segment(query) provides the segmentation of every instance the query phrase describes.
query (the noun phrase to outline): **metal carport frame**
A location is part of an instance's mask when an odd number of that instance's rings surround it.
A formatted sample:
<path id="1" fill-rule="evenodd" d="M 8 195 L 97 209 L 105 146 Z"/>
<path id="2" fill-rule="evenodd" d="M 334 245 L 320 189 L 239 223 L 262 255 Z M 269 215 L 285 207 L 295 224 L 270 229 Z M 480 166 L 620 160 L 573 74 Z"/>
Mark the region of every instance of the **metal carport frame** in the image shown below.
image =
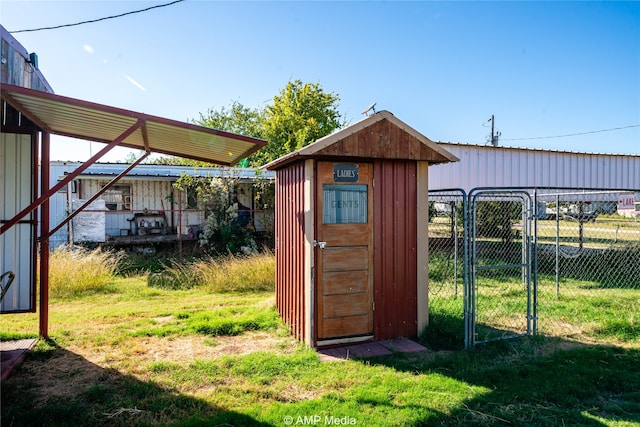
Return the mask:
<path id="1" fill-rule="evenodd" d="M 36 125 L 41 131 L 40 157 L 41 165 L 40 196 L 12 218 L 1 223 L 0 236 L 40 206 L 40 230 L 38 239 L 40 244 L 40 300 L 39 335 L 48 338 L 48 309 L 49 237 L 58 229 L 72 219 L 71 215 L 51 230 L 49 222 L 49 198 L 117 145 L 146 151 L 143 156 L 105 186 L 104 192 L 118 181 L 152 152 L 156 152 L 231 166 L 266 145 L 266 141 L 236 134 L 118 108 L 11 85 L 3 85 L 1 89 L 3 112 L 7 104 Z M 107 144 L 104 148 L 54 186 L 49 189 L 50 138 L 52 134 L 99 142 Z M 86 202 L 76 213 L 85 208 L 90 203 Z M 32 160 L 37 163 L 37 152 Z M 37 170 L 37 164 L 32 167 Z"/>

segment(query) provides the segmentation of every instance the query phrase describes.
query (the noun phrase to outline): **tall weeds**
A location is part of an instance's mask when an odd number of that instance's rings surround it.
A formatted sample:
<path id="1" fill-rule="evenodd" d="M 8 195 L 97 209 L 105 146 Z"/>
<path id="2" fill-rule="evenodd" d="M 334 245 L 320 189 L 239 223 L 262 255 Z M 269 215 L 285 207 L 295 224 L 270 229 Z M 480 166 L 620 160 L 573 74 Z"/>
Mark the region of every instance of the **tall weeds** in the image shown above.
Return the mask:
<path id="1" fill-rule="evenodd" d="M 49 289 L 51 297 L 65 298 L 75 296 L 88 291 L 102 291 L 107 289 L 110 282 L 114 280 L 119 262 L 122 257 L 120 253 L 107 252 L 100 249 L 91 250 L 80 248 L 61 247 L 52 251 L 50 256 Z"/>
<path id="2" fill-rule="evenodd" d="M 171 262 L 162 272 L 150 274 L 148 278 L 149 286 L 172 289 L 187 289 L 195 287 L 202 287 L 215 292 L 274 290 L 275 277 L 275 259 L 273 253 L 267 252 L 246 256 L 228 255 L 224 257 L 216 258 L 210 257 L 188 263 Z"/>

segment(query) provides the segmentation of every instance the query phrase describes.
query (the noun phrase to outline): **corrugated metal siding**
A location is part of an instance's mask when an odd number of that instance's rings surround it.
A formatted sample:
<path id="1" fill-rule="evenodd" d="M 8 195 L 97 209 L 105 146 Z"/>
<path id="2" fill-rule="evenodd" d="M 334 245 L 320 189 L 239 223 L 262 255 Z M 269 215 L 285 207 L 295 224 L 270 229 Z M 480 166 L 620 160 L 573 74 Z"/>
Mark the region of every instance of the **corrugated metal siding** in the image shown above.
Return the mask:
<path id="1" fill-rule="evenodd" d="M 415 337 L 417 333 L 417 184 L 417 163 L 412 161 L 392 160 L 374 161 L 374 299 L 375 303 L 374 322 L 375 340 L 381 340 L 399 337 Z"/>
<path id="2" fill-rule="evenodd" d="M 34 275 L 34 235 L 35 225 L 31 223 L 18 223 L 0 236 L 0 275 L 11 270 L 15 275 L 15 279 L 4 299 L 0 308 L 1 312 L 16 311 L 29 311 L 34 309 L 35 298 Z M 0 176 L 0 218 L 4 220 L 10 219 L 16 214 L 31 203 L 33 190 L 32 153 L 31 135 L 5 133 L 1 135 L 0 162 L 2 169 Z M 34 219 L 34 214 L 24 217 L 24 220 Z"/>
<path id="3" fill-rule="evenodd" d="M 127 180 L 126 178 L 119 181 L 116 185 L 131 185 L 132 210 L 137 211 L 142 211 L 146 209 L 153 211 L 167 209 L 169 208 L 169 204 L 166 198 L 172 194 L 173 190 L 170 182 L 166 181 L 134 180 Z M 98 192 L 102 186 L 111 180 L 109 177 L 101 180 L 89 179 L 82 179 L 82 198 L 89 198 Z"/>
<path id="4" fill-rule="evenodd" d="M 275 244 L 276 256 L 276 306 L 283 320 L 290 328 L 293 335 L 300 340 L 304 340 L 305 335 L 304 282 L 304 243 L 305 235 L 304 212 L 304 163 L 300 162 L 277 171 L 276 180 L 276 207 L 275 230 L 276 240 Z"/>
<path id="5" fill-rule="evenodd" d="M 640 156 L 579 153 L 520 149 L 514 148 L 441 143 L 445 149 L 460 158 L 460 162 L 437 165 L 429 169 L 429 189 L 462 188 L 468 191 L 477 187 L 504 187 L 508 186 L 529 187 L 554 187 L 608 189 L 629 189 L 640 188 Z"/>

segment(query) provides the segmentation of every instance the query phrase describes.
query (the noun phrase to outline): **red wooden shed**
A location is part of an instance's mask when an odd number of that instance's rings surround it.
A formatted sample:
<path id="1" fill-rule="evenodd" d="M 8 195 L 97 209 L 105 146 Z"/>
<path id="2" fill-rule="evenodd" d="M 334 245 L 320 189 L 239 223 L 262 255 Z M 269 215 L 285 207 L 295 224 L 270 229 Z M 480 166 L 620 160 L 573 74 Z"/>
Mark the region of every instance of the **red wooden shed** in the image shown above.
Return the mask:
<path id="1" fill-rule="evenodd" d="M 276 170 L 276 305 L 283 319 L 297 338 L 313 347 L 372 340 L 382 340 L 400 337 L 416 337 L 428 322 L 428 245 L 427 236 L 428 214 L 428 165 L 458 161 L 456 157 L 386 111 L 381 111 L 266 165 L 267 169 Z"/>

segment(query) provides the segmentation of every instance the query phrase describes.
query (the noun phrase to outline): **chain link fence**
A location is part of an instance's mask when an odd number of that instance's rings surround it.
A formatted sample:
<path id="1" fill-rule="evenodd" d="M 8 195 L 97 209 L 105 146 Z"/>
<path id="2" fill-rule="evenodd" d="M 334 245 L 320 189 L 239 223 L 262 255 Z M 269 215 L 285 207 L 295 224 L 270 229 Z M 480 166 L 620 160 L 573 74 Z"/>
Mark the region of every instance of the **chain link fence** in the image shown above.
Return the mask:
<path id="1" fill-rule="evenodd" d="M 543 189 L 484 189 L 471 191 L 468 195 L 462 190 L 430 191 L 429 196 L 429 272 L 430 324 L 425 333 L 426 340 L 448 348 L 461 348 L 492 340 L 539 333 L 546 335 L 627 341 L 640 339 L 640 212 L 632 202 L 640 199 L 640 192 Z"/>
<path id="2" fill-rule="evenodd" d="M 538 332 L 546 335 L 567 336 L 585 336 L 597 340 L 608 336 L 623 341 L 640 339 L 640 211 L 636 212 L 634 204 L 622 210 L 622 200 L 632 194 L 632 200 L 640 200 L 640 192 L 600 191 L 540 190 L 537 195 L 538 204 L 537 245 L 537 262 Z"/>
<path id="3" fill-rule="evenodd" d="M 467 195 L 462 189 L 429 191 L 429 326 L 425 332 L 425 339 L 429 342 L 436 343 L 444 348 L 463 348 L 465 344 L 465 332 L 469 327 L 465 314 L 468 310 L 468 293 L 465 289 L 465 284 L 469 282 L 463 277 L 467 271 L 464 267 L 466 246 L 465 231 L 465 224 Z"/>

